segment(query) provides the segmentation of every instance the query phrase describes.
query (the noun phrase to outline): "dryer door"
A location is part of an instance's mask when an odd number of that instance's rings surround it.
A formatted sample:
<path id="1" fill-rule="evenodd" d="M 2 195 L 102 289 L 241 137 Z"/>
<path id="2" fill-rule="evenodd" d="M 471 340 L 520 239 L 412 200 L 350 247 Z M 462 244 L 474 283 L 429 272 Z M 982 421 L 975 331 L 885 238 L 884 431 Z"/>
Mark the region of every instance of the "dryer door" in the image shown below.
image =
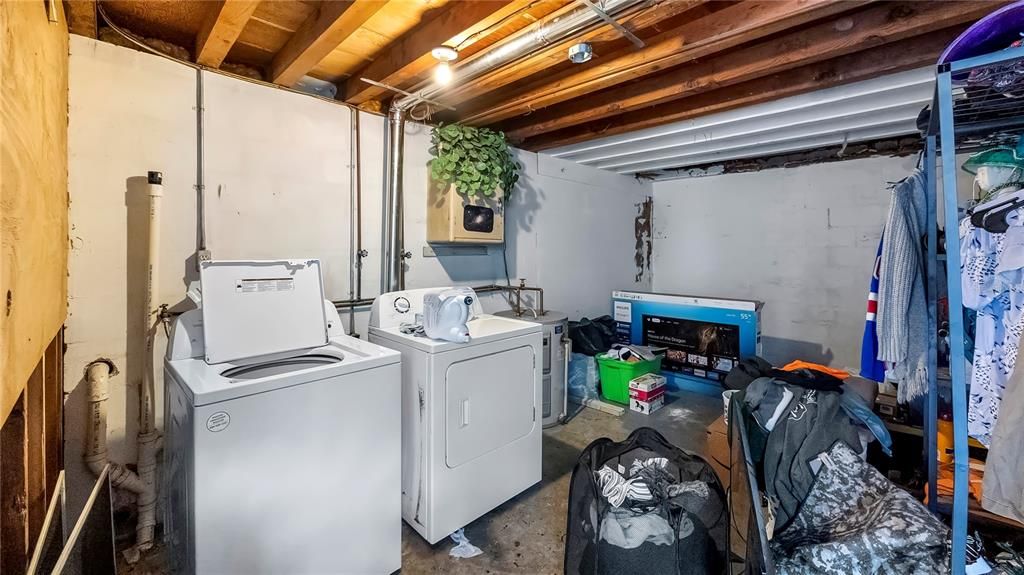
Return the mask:
<path id="1" fill-rule="evenodd" d="M 527 345 L 456 362 L 448 366 L 445 385 L 446 466 L 455 468 L 528 435 L 535 425 L 535 355 L 531 346 Z"/>

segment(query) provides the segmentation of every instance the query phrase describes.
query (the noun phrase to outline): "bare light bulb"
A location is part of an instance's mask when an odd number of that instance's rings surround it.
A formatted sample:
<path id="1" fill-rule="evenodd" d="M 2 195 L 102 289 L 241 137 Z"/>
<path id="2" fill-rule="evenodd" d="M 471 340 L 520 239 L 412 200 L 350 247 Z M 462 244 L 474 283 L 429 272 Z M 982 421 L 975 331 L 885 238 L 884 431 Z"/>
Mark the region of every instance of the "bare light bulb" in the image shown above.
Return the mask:
<path id="1" fill-rule="evenodd" d="M 447 85 L 451 83 L 453 76 L 450 65 L 447 61 L 442 61 L 434 69 L 433 75 L 435 82 L 441 85 Z"/>

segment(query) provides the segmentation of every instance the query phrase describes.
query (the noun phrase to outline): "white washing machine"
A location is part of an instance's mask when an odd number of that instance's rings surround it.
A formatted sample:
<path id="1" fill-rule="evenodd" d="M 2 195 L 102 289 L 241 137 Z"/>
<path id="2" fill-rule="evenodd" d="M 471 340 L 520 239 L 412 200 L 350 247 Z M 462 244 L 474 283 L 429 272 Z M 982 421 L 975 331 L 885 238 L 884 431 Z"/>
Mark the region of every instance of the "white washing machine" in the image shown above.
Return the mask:
<path id="1" fill-rule="evenodd" d="M 378 574 L 398 571 L 401 561 L 401 525 L 400 354 L 345 335 L 335 307 L 324 300 L 319 261 L 312 260 L 260 262 L 204 262 L 201 269 L 202 307 L 177 317 L 164 364 L 166 385 L 164 463 L 167 494 L 165 532 L 173 572 L 188 574 Z"/>
<path id="2" fill-rule="evenodd" d="M 470 343 L 437 342 L 424 336 L 401 333 L 400 324 L 413 322 L 423 310 L 423 295 L 446 287 L 386 293 L 375 300 L 370 317 L 370 341 L 402 352 L 402 516 L 427 541 L 433 545 L 541 480 L 542 440 L 541 430 L 542 342 L 540 324 L 483 314 L 479 302 L 473 302 L 474 318 L 468 322 Z"/>

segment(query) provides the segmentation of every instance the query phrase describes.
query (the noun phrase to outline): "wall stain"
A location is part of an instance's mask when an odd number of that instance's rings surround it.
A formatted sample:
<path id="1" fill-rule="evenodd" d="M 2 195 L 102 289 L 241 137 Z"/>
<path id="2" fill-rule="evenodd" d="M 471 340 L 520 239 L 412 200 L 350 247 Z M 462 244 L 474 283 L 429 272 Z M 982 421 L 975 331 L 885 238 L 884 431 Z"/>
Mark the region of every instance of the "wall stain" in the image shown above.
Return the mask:
<path id="1" fill-rule="evenodd" d="M 637 208 L 637 215 L 635 219 L 635 253 L 634 258 L 637 271 L 635 278 L 635 283 L 640 283 L 643 279 L 645 272 L 650 271 L 653 246 L 652 237 L 653 221 L 653 198 L 649 197 L 641 203 L 635 204 Z"/>

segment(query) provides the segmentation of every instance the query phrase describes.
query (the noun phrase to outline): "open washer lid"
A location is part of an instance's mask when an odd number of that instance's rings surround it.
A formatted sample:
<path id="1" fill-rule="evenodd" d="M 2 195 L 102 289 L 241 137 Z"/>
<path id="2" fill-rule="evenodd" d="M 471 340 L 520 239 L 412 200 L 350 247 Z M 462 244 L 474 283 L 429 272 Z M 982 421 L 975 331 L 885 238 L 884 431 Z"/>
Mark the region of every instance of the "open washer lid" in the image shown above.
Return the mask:
<path id="1" fill-rule="evenodd" d="M 277 353 L 323 346 L 328 340 L 320 261 L 312 260 L 241 261 L 210 261 L 201 263 L 202 309 L 206 361 L 211 364 Z"/>

